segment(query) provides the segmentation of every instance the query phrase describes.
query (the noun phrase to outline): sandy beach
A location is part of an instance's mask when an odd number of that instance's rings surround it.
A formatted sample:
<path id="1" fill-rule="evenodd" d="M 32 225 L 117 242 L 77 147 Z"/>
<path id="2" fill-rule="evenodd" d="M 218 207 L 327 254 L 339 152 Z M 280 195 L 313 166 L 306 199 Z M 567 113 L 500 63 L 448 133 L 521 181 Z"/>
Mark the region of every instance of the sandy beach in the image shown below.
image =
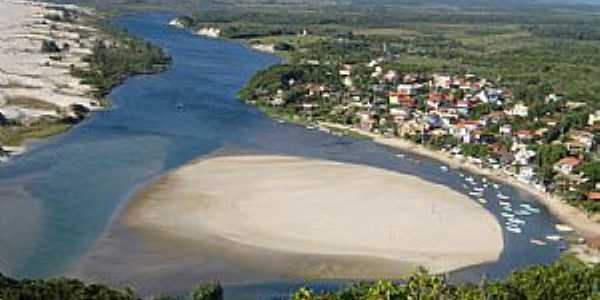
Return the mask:
<path id="1" fill-rule="evenodd" d="M 31 98 L 50 103 L 60 108 L 64 108 L 74 104 L 78 104 L 93 108 L 96 102 L 89 94 L 92 87 L 80 83 L 80 79 L 73 77 L 70 73 L 70 66 L 87 67 L 87 63 L 82 60 L 84 56 L 90 54 L 95 38 L 96 29 L 82 24 L 78 21 L 70 22 L 53 21 L 49 16 L 63 16 L 62 11 L 48 4 L 32 2 L 0 0 L 0 31 L 3 37 L 0 46 L 0 83 L 2 87 L 0 95 L 0 103 L 12 98 Z M 62 51 L 60 60 L 51 60 L 49 54 L 40 52 L 42 41 L 54 40 L 59 47 L 69 44 L 69 51 Z"/>
<path id="2" fill-rule="evenodd" d="M 356 128 L 330 123 L 322 123 L 322 125 L 332 128 L 337 128 L 343 130 L 349 130 L 371 137 L 374 142 L 402 150 L 411 152 L 443 162 L 454 168 L 461 168 L 473 173 L 485 176 L 523 190 L 535 196 L 538 201 L 544 205 L 558 218 L 563 222 L 571 226 L 593 247 L 600 247 L 600 223 L 596 220 L 590 217 L 580 210 L 564 202 L 560 198 L 545 192 L 542 192 L 500 171 L 483 168 L 463 160 L 459 160 L 448 154 L 439 151 L 435 151 L 409 141 L 397 138 L 388 138 L 377 134 L 365 132 Z"/>
<path id="3" fill-rule="evenodd" d="M 83 59 L 91 53 L 98 34 L 96 29 L 85 24 L 81 19 L 68 16 L 65 11 L 74 12 L 81 15 L 89 13 L 71 5 L 67 6 L 40 2 L 9 0 L 0 0 L 0 85 L 0 125 L 6 122 L 25 125 L 44 118 L 57 119 L 75 116 L 73 105 L 79 105 L 90 110 L 101 109 L 98 100 L 92 96 L 93 88 L 72 75 L 70 69 L 74 67 L 85 69 L 90 65 Z M 43 42 L 54 42 L 61 52 L 42 52 Z"/>
<path id="4" fill-rule="evenodd" d="M 129 229 L 145 231 L 152 230 L 168 236 L 191 241 L 215 237 L 238 245 L 293 254 L 339 257 L 352 256 L 396 261 L 424 267 L 434 272 L 443 272 L 467 266 L 497 260 L 503 248 L 501 227 L 491 214 L 464 195 L 445 187 L 427 182 L 418 178 L 371 167 L 283 156 L 249 156 L 223 156 L 201 160 L 183 167 L 165 176 L 140 192 L 126 209 L 123 222 Z M 347 278 L 353 274 L 344 274 L 344 267 L 330 277 Z M 387 269 L 385 274 L 370 273 L 373 277 L 391 275 Z"/>

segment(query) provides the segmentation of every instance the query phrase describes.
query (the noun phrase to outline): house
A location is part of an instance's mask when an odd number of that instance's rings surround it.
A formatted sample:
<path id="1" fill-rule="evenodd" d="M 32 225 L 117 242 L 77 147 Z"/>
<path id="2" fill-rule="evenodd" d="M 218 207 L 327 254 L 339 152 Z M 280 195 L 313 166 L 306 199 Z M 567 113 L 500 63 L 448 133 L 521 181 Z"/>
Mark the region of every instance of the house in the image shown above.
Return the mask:
<path id="1" fill-rule="evenodd" d="M 416 100 L 411 97 L 410 96 L 403 93 L 397 92 L 391 92 L 390 91 L 388 100 L 390 105 L 399 105 L 409 107 L 415 107 L 416 105 Z"/>
<path id="2" fill-rule="evenodd" d="M 514 133 L 514 134 L 515 139 L 520 143 L 524 143 L 526 144 L 532 141 L 534 137 L 534 132 L 530 130 L 519 130 Z"/>
<path id="3" fill-rule="evenodd" d="M 384 74 L 383 79 L 384 81 L 391 82 L 397 81 L 399 78 L 399 76 L 397 72 L 392 70 L 389 71 L 385 73 L 387 74 Z"/>
<path id="4" fill-rule="evenodd" d="M 550 103 L 560 101 L 564 98 L 563 97 L 556 94 L 551 94 L 545 97 L 545 103 Z"/>
<path id="5" fill-rule="evenodd" d="M 581 164 L 581 160 L 575 157 L 565 157 L 556 163 L 553 168 L 554 170 L 555 171 L 565 175 L 573 174 L 572 173 L 576 167 L 577 167 Z"/>
<path id="6" fill-rule="evenodd" d="M 368 131 L 372 131 L 376 122 L 371 113 L 367 112 L 360 112 L 359 114 L 358 112 L 359 120 L 359 125 L 361 130 Z"/>
<path id="7" fill-rule="evenodd" d="M 594 134 L 590 132 L 578 130 L 572 130 L 569 135 L 569 141 L 565 144 L 568 150 L 572 153 L 590 152 L 594 147 Z"/>
<path id="8" fill-rule="evenodd" d="M 397 87 L 397 92 L 401 94 L 406 95 L 413 96 L 417 94 L 418 90 L 420 90 L 423 86 L 419 84 L 399 84 Z"/>
<path id="9" fill-rule="evenodd" d="M 339 75 L 342 76 L 346 77 L 351 76 L 352 70 L 352 65 L 346 65 L 348 64 L 344 65 L 343 65 L 341 69 L 339 71 Z"/>
<path id="10" fill-rule="evenodd" d="M 349 87 L 349 88 L 354 86 L 354 85 L 353 81 L 351 77 L 347 76 L 348 77 L 344 77 L 343 82 L 344 86 Z"/>
<path id="11" fill-rule="evenodd" d="M 589 192 L 587 195 L 587 199 L 591 201 L 600 201 L 600 192 Z"/>
<path id="12" fill-rule="evenodd" d="M 433 75 L 433 79 L 431 85 L 433 86 L 431 87 L 437 88 L 450 89 L 450 87 L 452 83 L 452 78 L 449 76 L 437 75 Z"/>
<path id="13" fill-rule="evenodd" d="M 512 163 L 514 165 L 523 166 L 527 166 L 531 160 L 531 159 L 535 157 L 536 153 L 532 150 L 528 150 L 524 148 L 520 148 L 519 150 L 514 153 L 514 159 Z"/>
<path id="14" fill-rule="evenodd" d="M 478 129 L 480 125 L 478 121 L 469 120 L 466 120 L 449 126 L 449 134 L 455 137 L 465 143 L 470 143 L 473 139 L 473 135 L 474 131 Z"/>
<path id="15" fill-rule="evenodd" d="M 526 165 L 519 168 L 519 173 L 518 171 L 517 178 L 521 181 L 527 183 L 529 183 L 533 181 L 536 175 L 534 167 L 531 165 Z"/>
<path id="16" fill-rule="evenodd" d="M 505 110 L 505 113 L 510 116 L 515 116 L 522 117 L 524 118 L 528 116 L 528 107 L 522 103 L 517 103 L 516 105 L 509 109 Z"/>
<path id="17" fill-rule="evenodd" d="M 281 106 L 285 104 L 286 102 L 284 98 L 285 95 L 283 91 L 284 90 L 278 89 L 275 96 L 274 97 L 270 99 L 269 104 L 273 106 Z"/>
<path id="18" fill-rule="evenodd" d="M 597 123 L 600 123 L 600 110 L 598 110 L 593 113 L 589 115 L 588 120 L 588 125 L 590 126 L 594 126 L 596 122 Z"/>
<path id="19" fill-rule="evenodd" d="M 408 120 L 411 116 L 410 109 L 409 109 L 405 107 L 393 107 L 395 108 L 390 108 L 390 114 L 396 122 L 402 122 Z"/>
<path id="20" fill-rule="evenodd" d="M 499 127 L 499 133 L 503 135 L 508 136 L 512 135 L 512 125 L 510 124 L 505 124 Z"/>

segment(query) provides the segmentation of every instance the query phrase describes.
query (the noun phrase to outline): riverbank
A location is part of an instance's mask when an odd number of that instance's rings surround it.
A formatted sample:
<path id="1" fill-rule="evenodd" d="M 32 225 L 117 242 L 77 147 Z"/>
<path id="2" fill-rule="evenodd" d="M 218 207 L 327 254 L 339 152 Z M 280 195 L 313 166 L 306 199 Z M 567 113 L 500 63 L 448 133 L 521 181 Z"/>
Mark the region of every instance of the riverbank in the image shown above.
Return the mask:
<path id="1" fill-rule="evenodd" d="M 92 96 L 93 86 L 84 83 L 71 73 L 74 68 L 89 69 L 89 63 L 84 59 L 92 53 L 94 45 L 100 34 L 98 30 L 83 21 L 84 16 L 93 13 L 72 5 L 60 5 L 47 3 L 10 0 L 1 0 L 0 5 L 0 32 L 4 38 L 0 46 L 0 132 L 0 147 L 5 146 L 5 154 L 18 154 L 23 152 L 21 145 L 29 139 L 42 138 L 65 131 L 84 116 L 86 112 L 102 109 L 101 101 Z"/>
<path id="2" fill-rule="evenodd" d="M 326 161 L 280 156 L 225 156 L 196 161 L 169 174 L 139 193 L 125 211 L 124 222 L 129 228 L 145 232 L 150 230 L 182 240 L 199 241 L 216 237 L 238 247 L 320 257 L 319 262 L 326 275 L 314 271 L 314 267 L 306 266 L 302 268 L 313 270 L 312 278 L 366 278 L 402 276 L 420 265 L 433 272 L 440 273 L 463 267 L 497 260 L 503 248 L 502 230 L 494 217 L 467 197 L 446 187 L 429 183 L 418 178 L 370 167 Z M 349 260 L 341 263 L 339 257 L 351 257 L 381 259 L 403 264 L 405 268 L 396 270 L 367 268 L 361 276 Z M 252 260 L 252 256 L 242 252 L 242 259 Z M 336 268 L 327 265 L 335 261 Z"/>
<path id="3" fill-rule="evenodd" d="M 3 42 L 0 46 L 0 127 L 0 158 L 4 160 L 9 156 L 23 153 L 29 141 L 48 137 L 64 132 L 83 119 L 91 112 L 105 109 L 109 104 L 105 97 L 111 89 L 133 75 L 159 72 L 168 61 L 161 50 L 129 36 L 102 23 L 92 10 L 70 5 L 12 0 L 0 0 L 0 31 L 3 36 Z"/>
<path id="4" fill-rule="evenodd" d="M 579 235 L 583 237 L 589 245 L 596 248 L 600 246 L 600 223 L 590 218 L 582 211 L 566 203 L 559 197 L 541 191 L 516 179 L 501 171 L 484 168 L 478 165 L 469 162 L 465 159 L 458 159 L 448 153 L 433 150 L 412 142 L 405 139 L 389 137 L 385 137 L 379 134 L 368 132 L 349 126 L 326 122 L 319 122 L 320 126 L 346 131 L 356 132 L 370 137 L 374 142 L 427 157 L 447 164 L 452 168 L 462 168 L 472 173 L 488 177 L 503 183 L 525 191 L 535 196 L 538 201 L 543 204 L 557 217 L 562 221 L 573 227 Z M 594 251 L 590 249 L 586 251 Z"/>

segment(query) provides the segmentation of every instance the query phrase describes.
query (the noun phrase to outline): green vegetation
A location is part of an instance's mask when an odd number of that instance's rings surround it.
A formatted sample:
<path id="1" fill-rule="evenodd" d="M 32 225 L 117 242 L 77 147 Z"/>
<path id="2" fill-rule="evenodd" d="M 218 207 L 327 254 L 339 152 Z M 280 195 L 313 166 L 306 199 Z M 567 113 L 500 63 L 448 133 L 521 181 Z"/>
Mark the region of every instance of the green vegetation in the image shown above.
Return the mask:
<path id="1" fill-rule="evenodd" d="M 30 124 L 24 125 L 4 125 L 0 126 L 0 145 L 13 146 L 21 145 L 25 141 L 31 139 L 40 139 L 45 138 L 59 134 L 70 128 L 73 124 L 68 122 L 52 119 L 40 119 Z"/>
<path id="2" fill-rule="evenodd" d="M 107 36 L 106 40 L 100 40 L 94 46 L 92 55 L 84 59 L 90 63 L 90 69 L 80 69 L 76 68 L 72 69 L 73 75 L 82 79 L 83 83 L 89 84 L 96 87 L 95 96 L 100 98 L 108 94 L 112 87 L 120 83 L 127 77 L 138 74 L 154 73 L 162 71 L 169 62 L 170 64 L 170 58 L 159 48 L 151 44 L 117 29 L 106 26 L 101 27 Z"/>
<path id="3" fill-rule="evenodd" d="M 120 290 L 112 289 L 104 285 L 96 284 L 87 285 L 77 280 L 62 278 L 58 279 L 40 280 L 15 280 L 4 276 L 0 273 L 0 299 L 5 300 L 141 300 L 142 298 L 136 295 L 132 289 L 127 288 Z M 152 299 L 159 300 L 223 300 L 223 291 L 219 283 L 200 285 L 193 290 L 188 297 L 178 297 L 160 296 Z"/>
<path id="4" fill-rule="evenodd" d="M 21 97 L 10 97 L 6 99 L 6 105 L 17 106 L 27 108 L 45 110 L 54 111 L 58 111 L 60 108 L 56 105 L 46 101 L 38 99 L 33 98 Z"/>
<path id="5" fill-rule="evenodd" d="M 553 299 L 586 300 L 600 299 L 600 266 L 589 267 L 571 257 L 565 257 L 550 266 L 537 266 L 513 273 L 504 281 L 483 281 L 476 285 L 472 284 L 454 285 L 448 283 L 444 276 L 433 276 L 421 271 L 402 280 L 402 284 L 389 281 L 366 282 L 357 284 L 337 292 L 318 294 L 306 288 L 300 289 L 291 295 L 291 300 L 407 300 L 411 299 L 452 300 L 484 299 L 535 300 Z M 0 275 L 0 299 L 7 300 L 59 300 L 105 300 L 136 300 L 141 299 L 130 289 L 119 290 L 111 289 L 103 285 L 86 285 L 79 281 L 66 279 L 32 280 L 14 280 Z M 222 300 L 224 296 L 222 287 L 217 283 L 198 286 L 186 297 L 177 297 L 161 296 L 153 299 L 170 300 L 180 299 L 201 300 Z"/>
<path id="6" fill-rule="evenodd" d="M 301 289 L 292 295 L 291 300 L 378 300 L 433 299 L 459 300 L 499 299 L 530 300 L 537 299 L 568 299 L 572 300 L 581 299 L 600 299 L 600 267 L 588 267 L 578 262 L 565 259 L 550 266 L 540 266 L 513 273 L 507 280 L 501 282 L 483 281 L 477 285 L 450 285 L 442 276 L 431 276 L 424 273 L 417 274 L 408 278 L 401 284 L 385 281 L 359 284 L 339 292 L 320 294 L 316 294 L 308 289 Z"/>

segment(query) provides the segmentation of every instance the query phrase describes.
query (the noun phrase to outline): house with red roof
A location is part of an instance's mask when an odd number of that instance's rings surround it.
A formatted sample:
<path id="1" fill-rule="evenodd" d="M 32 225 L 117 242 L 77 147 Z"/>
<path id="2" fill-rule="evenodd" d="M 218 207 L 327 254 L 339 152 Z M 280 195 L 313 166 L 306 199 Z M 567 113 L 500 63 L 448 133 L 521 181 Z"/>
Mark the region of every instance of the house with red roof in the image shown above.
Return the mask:
<path id="1" fill-rule="evenodd" d="M 555 171 L 560 173 L 566 175 L 572 174 L 573 172 L 582 162 L 581 160 L 575 157 L 565 157 L 556 163 L 553 168 Z"/>

